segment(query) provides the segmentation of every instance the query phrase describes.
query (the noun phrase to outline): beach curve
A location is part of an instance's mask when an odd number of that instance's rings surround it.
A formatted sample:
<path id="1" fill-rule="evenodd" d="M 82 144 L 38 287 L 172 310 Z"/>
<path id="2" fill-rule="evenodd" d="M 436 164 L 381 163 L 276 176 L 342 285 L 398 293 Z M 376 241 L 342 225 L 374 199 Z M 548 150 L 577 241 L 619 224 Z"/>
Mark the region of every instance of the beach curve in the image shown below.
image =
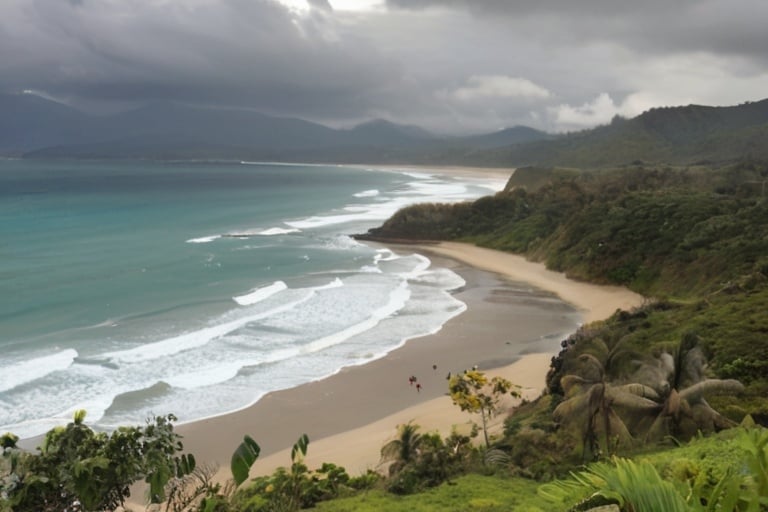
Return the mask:
<path id="1" fill-rule="evenodd" d="M 306 462 L 311 468 L 328 460 L 345 467 L 352 475 L 378 467 L 380 447 L 395 434 L 397 425 L 409 421 L 419 424 L 424 431 L 438 431 L 445 436 L 454 425 L 462 425 L 473 419 L 453 405 L 445 393 L 445 370 L 464 358 L 464 365 L 474 365 L 475 347 L 466 347 L 467 339 L 477 339 L 477 329 L 489 330 L 488 338 L 497 337 L 500 352 L 505 331 L 511 328 L 507 315 L 499 315 L 501 305 L 474 301 L 469 297 L 467 311 L 448 322 L 440 333 L 412 340 L 383 358 L 362 366 L 346 368 L 324 380 L 269 394 L 252 407 L 239 412 L 179 426 L 178 430 L 184 437 L 185 449 L 195 454 L 199 460 L 214 462 L 221 466 L 221 477 L 227 477 L 229 457 L 246 433 L 262 444 L 263 455 L 252 468 L 252 474 L 265 474 L 290 463 L 289 448 L 302 433 L 310 431 L 310 447 Z M 627 309 L 641 305 L 643 297 L 624 288 L 598 285 L 570 280 L 562 274 L 547 270 L 542 263 L 529 262 L 519 255 L 453 242 L 400 246 L 395 250 L 423 252 L 433 258 L 447 258 L 438 264 L 450 266 L 470 282 L 482 281 L 489 272 L 503 279 L 528 283 L 537 288 L 556 294 L 578 310 L 583 321 L 589 322 L 606 318 L 618 308 Z M 485 364 L 480 367 L 490 375 L 501 375 L 522 387 L 526 398 L 534 398 L 541 393 L 551 358 L 559 346 L 558 339 L 544 351 L 533 349 L 531 353 L 518 352 L 515 361 L 487 358 L 488 347 L 476 349 L 485 352 Z M 427 375 L 423 394 L 409 388 L 404 376 L 413 370 Z M 456 352 L 449 363 L 441 363 L 438 371 L 431 375 L 428 370 L 437 359 L 436 352 L 444 355 Z"/>

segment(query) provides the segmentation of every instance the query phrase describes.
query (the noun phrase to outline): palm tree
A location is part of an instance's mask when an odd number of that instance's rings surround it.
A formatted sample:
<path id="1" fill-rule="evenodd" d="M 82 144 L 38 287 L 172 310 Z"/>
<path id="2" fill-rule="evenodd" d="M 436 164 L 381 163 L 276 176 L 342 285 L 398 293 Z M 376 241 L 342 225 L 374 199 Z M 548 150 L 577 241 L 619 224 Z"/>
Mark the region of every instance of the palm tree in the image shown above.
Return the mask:
<path id="1" fill-rule="evenodd" d="M 419 426 L 410 422 L 398 426 L 398 436 L 384 445 L 381 450 L 381 464 L 392 462 L 389 468 L 390 475 L 394 475 L 409 463 L 415 461 L 418 456 L 423 437 L 418 432 Z"/>
<path id="2" fill-rule="evenodd" d="M 712 395 L 735 394 L 745 389 L 741 383 L 732 379 L 714 379 L 706 377 L 706 360 L 698 344 L 699 338 L 694 333 L 686 333 L 673 354 L 663 353 L 654 364 L 647 365 L 638 371 L 638 377 L 646 379 L 646 384 L 659 390 L 661 397 L 659 401 L 661 408 L 653 418 L 647 429 L 646 438 L 650 440 L 660 440 L 670 435 L 677 437 L 689 438 L 699 431 L 716 431 L 735 426 L 735 423 L 722 416 L 709 405 L 704 397 Z"/>
<path id="3" fill-rule="evenodd" d="M 659 408 L 659 404 L 651 399 L 659 397 L 651 388 L 638 384 L 615 385 L 607 381 L 603 364 L 592 354 L 581 354 L 578 358 L 580 375 L 570 374 L 563 377 L 561 383 L 566 397 L 553 412 L 553 418 L 557 422 L 576 431 L 582 443 L 582 456 L 587 459 L 600 452 L 605 454 L 622 445 L 629 445 L 632 441 L 632 437 L 624 421 L 617 412 L 622 410 L 625 415 L 644 415 Z"/>

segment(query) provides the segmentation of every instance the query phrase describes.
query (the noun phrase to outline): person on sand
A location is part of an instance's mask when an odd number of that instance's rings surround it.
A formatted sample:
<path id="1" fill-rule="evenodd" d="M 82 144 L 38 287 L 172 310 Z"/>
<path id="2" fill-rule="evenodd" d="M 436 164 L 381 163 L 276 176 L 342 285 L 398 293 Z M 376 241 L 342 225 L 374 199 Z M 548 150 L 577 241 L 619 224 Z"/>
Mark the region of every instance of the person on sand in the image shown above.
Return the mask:
<path id="1" fill-rule="evenodd" d="M 409 383 L 412 387 L 413 385 L 413 384 L 417 382 L 417 378 L 413 375 L 409 377 Z"/>
<path id="2" fill-rule="evenodd" d="M 417 392 L 421 392 L 420 391 L 422 387 L 420 383 L 417 383 L 416 386 Z"/>

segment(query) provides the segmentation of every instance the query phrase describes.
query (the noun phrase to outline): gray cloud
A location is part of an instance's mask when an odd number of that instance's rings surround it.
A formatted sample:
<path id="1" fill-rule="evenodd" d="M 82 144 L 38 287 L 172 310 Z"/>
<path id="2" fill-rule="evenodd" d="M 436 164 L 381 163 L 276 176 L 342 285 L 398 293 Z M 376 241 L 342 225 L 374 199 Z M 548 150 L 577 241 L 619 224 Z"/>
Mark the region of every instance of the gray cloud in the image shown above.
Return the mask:
<path id="1" fill-rule="evenodd" d="M 327 0 L 307 0 L 307 1 L 312 7 L 320 9 L 327 11 L 331 11 L 332 7 L 329 1 Z"/>
<path id="2" fill-rule="evenodd" d="M 152 100 L 173 99 L 191 103 L 245 107 L 273 114 L 297 116 L 344 126 L 375 117 L 423 125 L 434 130 L 450 132 L 484 131 L 522 123 L 557 130 L 578 128 L 608 119 L 615 114 L 633 115 L 653 106 L 687 103 L 729 104 L 762 98 L 768 88 L 768 41 L 760 21 L 768 18 L 768 4 L 762 0 L 729 0 L 618 2 L 608 0 L 515 2 L 506 0 L 387 0 L 386 8 L 363 13 L 333 9 L 333 0 L 308 0 L 310 8 L 298 12 L 274 0 L 4 0 L 0 5 L 0 90 L 38 90 L 80 105 L 133 105 Z"/>
<path id="3" fill-rule="evenodd" d="M 746 53 L 756 57 L 767 59 L 768 35 L 763 23 L 768 15 L 768 5 L 762 0 L 648 0 L 641 2 L 624 2 L 612 0 L 585 0 L 576 2 L 560 0 L 517 1 L 511 0 L 387 0 L 387 5 L 392 9 L 417 11 L 429 9 L 446 10 L 462 10 L 489 22 L 536 25 L 550 36 L 577 41 L 614 41 L 627 46 L 667 53 L 671 51 L 703 51 L 740 55 Z M 551 27 L 548 31 L 545 24 Z"/>

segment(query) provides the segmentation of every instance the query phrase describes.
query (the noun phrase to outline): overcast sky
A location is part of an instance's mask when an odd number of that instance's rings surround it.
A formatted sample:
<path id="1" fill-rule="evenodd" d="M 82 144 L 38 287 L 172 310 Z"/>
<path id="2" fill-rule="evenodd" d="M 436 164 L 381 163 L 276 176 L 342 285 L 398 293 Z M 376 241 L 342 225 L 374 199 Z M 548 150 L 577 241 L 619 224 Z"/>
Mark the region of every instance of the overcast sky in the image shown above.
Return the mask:
<path id="1" fill-rule="evenodd" d="M 651 107 L 691 104 L 728 105 L 768 98 L 768 0 L 107 0 L 0 0 L 0 92 L 33 91 L 92 111 L 135 107 L 149 101 L 170 100 L 213 106 L 243 107 L 275 115 L 297 116 L 335 126 L 347 126 L 374 118 L 420 125 L 437 132 L 458 133 L 489 131 L 522 124 L 553 131 L 574 130 L 609 122 L 614 115 L 634 116 Z"/>

